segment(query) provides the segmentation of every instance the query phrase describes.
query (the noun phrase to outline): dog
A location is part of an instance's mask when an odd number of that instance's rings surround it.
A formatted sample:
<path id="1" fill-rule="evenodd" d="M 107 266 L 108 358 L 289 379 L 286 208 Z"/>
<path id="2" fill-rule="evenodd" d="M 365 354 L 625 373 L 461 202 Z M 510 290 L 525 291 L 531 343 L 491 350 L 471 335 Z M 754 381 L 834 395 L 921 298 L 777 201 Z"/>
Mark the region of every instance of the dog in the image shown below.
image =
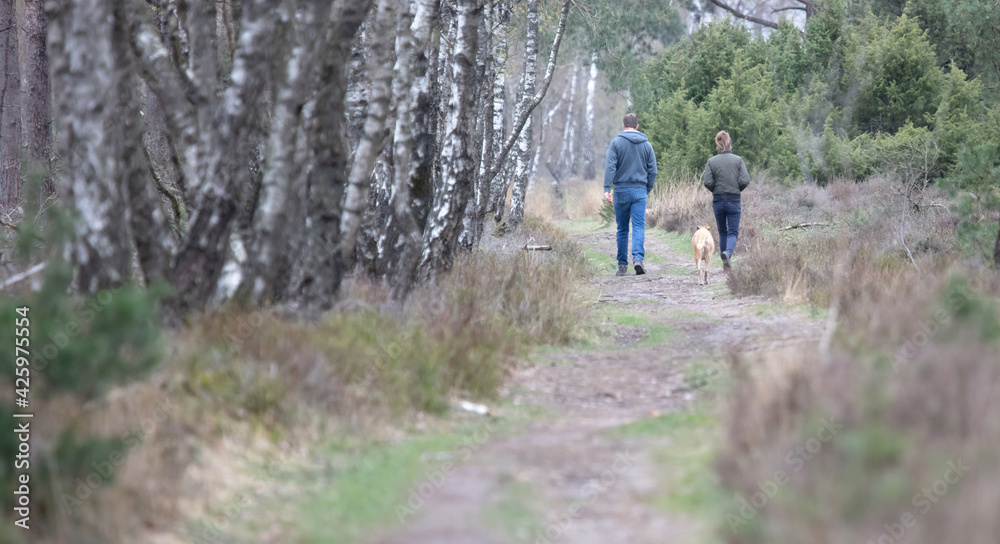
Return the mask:
<path id="1" fill-rule="evenodd" d="M 715 248 L 714 240 L 708 226 L 698 226 L 693 236 L 691 241 L 694 252 L 694 256 L 698 273 L 698 277 L 699 285 L 708 285 L 708 269 L 710 260 Z M 704 261 L 704 269 L 701 267 Z"/>

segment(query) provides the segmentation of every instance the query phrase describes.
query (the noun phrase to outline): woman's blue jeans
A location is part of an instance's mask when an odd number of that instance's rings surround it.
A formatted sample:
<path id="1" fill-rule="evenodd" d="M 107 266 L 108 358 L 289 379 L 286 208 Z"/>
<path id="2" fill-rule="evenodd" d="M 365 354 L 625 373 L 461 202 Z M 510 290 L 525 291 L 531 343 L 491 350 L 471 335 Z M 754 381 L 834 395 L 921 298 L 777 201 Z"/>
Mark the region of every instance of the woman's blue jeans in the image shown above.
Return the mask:
<path id="1" fill-rule="evenodd" d="M 729 250 L 729 255 L 732 256 L 736 246 L 738 235 L 741 212 L 741 202 L 737 200 L 733 201 L 713 201 L 713 210 L 717 223 L 719 238 L 720 254 Z"/>
<path id="2" fill-rule="evenodd" d="M 645 187 L 639 188 L 614 189 L 613 200 L 617 226 L 617 260 L 619 265 L 628 263 L 628 245 L 629 225 L 631 221 L 632 231 L 632 256 L 634 261 L 642 261 L 644 257 L 644 244 L 645 214 L 647 199 L 647 191 Z"/>

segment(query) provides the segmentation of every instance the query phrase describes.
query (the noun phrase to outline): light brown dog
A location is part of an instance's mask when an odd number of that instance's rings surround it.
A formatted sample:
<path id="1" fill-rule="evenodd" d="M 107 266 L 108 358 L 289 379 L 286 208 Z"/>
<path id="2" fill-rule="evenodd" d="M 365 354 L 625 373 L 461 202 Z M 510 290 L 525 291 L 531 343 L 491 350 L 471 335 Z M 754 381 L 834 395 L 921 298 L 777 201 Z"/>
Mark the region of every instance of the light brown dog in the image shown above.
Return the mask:
<path id="1" fill-rule="evenodd" d="M 691 241 L 694 252 L 694 256 L 698 272 L 698 277 L 699 285 L 708 283 L 708 268 L 710 260 L 715 248 L 714 240 L 708 226 L 698 226 L 693 236 Z M 702 267 L 702 262 L 704 262 L 704 270 Z"/>

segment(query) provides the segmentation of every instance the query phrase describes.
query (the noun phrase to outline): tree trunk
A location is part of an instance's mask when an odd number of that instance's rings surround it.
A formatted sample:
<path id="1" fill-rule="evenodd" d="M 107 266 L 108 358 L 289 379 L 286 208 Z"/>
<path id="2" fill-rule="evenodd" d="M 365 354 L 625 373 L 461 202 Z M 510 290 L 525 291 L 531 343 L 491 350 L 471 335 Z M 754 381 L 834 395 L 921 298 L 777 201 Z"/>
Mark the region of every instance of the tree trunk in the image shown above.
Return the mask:
<path id="1" fill-rule="evenodd" d="M 359 28 L 365 19 L 372 5 L 372 0 L 341 0 L 335 5 L 333 34 L 324 50 L 319 89 L 316 98 L 316 110 L 308 127 L 313 164 L 308 181 L 308 231 L 309 244 L 301 263 L 303 280 L 297 288 L 306 306 L 316 310 L 325 310 L 332 307 L 343 276 L 344 267 L 340 251 L 340 230 L 343 196 L 347 177 L 349 145 L 345 111 L 345 97 L 347 90 L 347 75 L 343 70 Z"/>
<path id="2" fill-rule="evenodd" d="M 585 109 L 585 119 L 583 139 L 583 152 L 584 170 L 583 175 L 586 180 L 591 180 L 595 179 L 594 149 L 594 123 L 595 107 L 596 83 L 598 72 L 596 63 L 597 57 L 595 52 L 591 58 L 587 87 Z"/>
<path id="3" fill-rule="evenodd" d="M 565 31 L 567 17 L 572 0 L 564 0 L 560 13 L 544 78 L 542 83 L 535 95 L 528 100 L 527 107 L 520 114 L 515 116 L 511 132 L 499 151 L 487 176 L 490 181 L 492 194 L 496 178 L 504 168 L 504 162 L 508 154 L 512 150 L 531 114 L 544 97 L 552 78 L 554 72 L 560 44 Z M 495 191 L 497 198 L 494 202 L 496 213 L 495 218 L 499 221 L 502 216 L 504 195 L 506 188 L 501 184 L 500 188 Z"/>
<path id="4" fill-rule="evenodd" d="M 114 29 L 112 37 L 112 50 L 116 59 L 117 88 L 114 95 L 118 106 L 113 118 L 117 119 L 116 150 L 121 167 L 121 177 L 124 182 L 123 190 L 126 198 L 128 223 L 143 279 L 149 285 L 165 277 L 175 246 L 153 179 L 149 157 L 142 147 L 144 123 L 140 105 L 140 81 L 138 77 L 133 53 L 130 47 L 130 38 L 135 32 L 121 2 L 115 2 L 114 7 Z"/>
<path id="5" fill-rule="evenodd" d="M 476 171 L 475 155 L 480 151 L 474 146 L 476 61 L 479 24 L 482 13 L 482 0 L 459 0 L 457 7 L 455 38 L 451 56 L 448 101 L 444 126 L 445 141 L 441 151 L 442 189 L 435 194 L 434 204 L 424 235 L 424 247 L 419 275 L 424 281 L 433 281 L 439 273 L 449 270 L 454 259 L 454 252 L 461 227 L 461 219 L 474 182 Z"/>
<path id="6" fill-rule="evenodd" d="M 274 14 L 281 0 L 257 0 L 246 5 L 243 11 L 244 16 L 231 78 L 233 83 L 224 91 L 213 125 L 205 126 L 204 119 L 209 116 L 203 113 L 197 114 L 200 135 L 195 139 L 201 143 L 193 149 L 193 159 L 186 160 L 188 172 L 193 172 L 197 183 L 189 189 L 196 192 L 188 232 L 171 269 L 170 279 L 176 293 L 172 308 L 182 314 L 205 307 L 215 291 L 230 244 L 230 234 L 239 210 L 236 196 L 248 171 L 240 166 L 243 158 L 238 151 L 243 149 L 261 108 L 259 101 L 267 86 L 268 70 L 275 45 L 274 33 L 279 20 Z M 178 110 L 182 111 L 181 98 L 168 93 L 158 94 L 163 101 L 165 96 L 178 103 Z M 212 110 L 210 99 L 199 97 L 195 102 Z M 178 113 L 165 103 L 165 109 L 172 114 Z M 200 165 L 197 169 L 191 169 L 191 163 Z M 147 57 L 147 62 L 157 59 Z"/>
<path id="7" fill-rule="evenodd" d="M 373 43 L 379 41 L 378 37 L 373 41 L 371 37 L 373 20 L 369 16 L 362 24 L 352 45 L 347 64 L 347 89 L 345 97 L 345 105 L 348 121 L 348 130 L 350 149 L 354 149 L 362 136 L 369 100 L 369 95 L 371 84 L 368 70 L 366 70 L 370 49 Z"/>
<path id="8" fill-rule="evenodd" d="M 25 0 L 25 50 L 23 116 L 26 154 L 32 168 L 43 172 L 41 198 L 55 195 L 55 186 L 50 175 L 50 163 L 52 156 L 52 107 L 51 102 L 52 94 L 49 76 L 49 64 L 46 35 L 47 23 L 43 0 Z"/>
<path id="9" fill-rule="evenodd" d="M 576 95 L 580 63 L 575 61 L 570 82 L 570 91 L 567 112 L 563 132 L 559 156 L 557 163 L 557 170 L 561 175 L 567 172 L 574 173 L 576 164 L 574 148 L 574 142 L 576 138 Z"/>
<path id="10" fill-rule="evenodd" d="M 393 94 L 399 98 L 393 148 L 395 171 L 392 192 L 394 218 L 401 235 L 395 240 L 387 240 L 387 252 L 395 254 L 389 258 L 396 262 L 391 280 L 393 298 L 402 299 L 411 289 L 415 276 L 417 262 L 420 257 L 423 227 L 426 216 L 420 210 L 431 196 L 432 174 L 429 157 L 435 136 L 430 132 L 431 117 L 437 113 L 432 110 L 431 83 L 429 52 L 433 50 L 432 38 L 438 17 L 438 0 L 418 0 L 411 25 L 400 24 L 396 45 L 397 60 L 394 67 Z"/>
<path id="11" fill-rule="evenodd" d="M 510 229 L 517 229 L 523 222 L 526 192 L 530 177 L 532 134 L 532 118 L 528 103 L 535 94 L 538 47 L 537 41 L 538 27 L 538 0 L 528 0 L 526 5 L 527 13 L 527 35 L 526 39 L 524 67 L 521 86 L 524 98 L 520 102 L 518 108 L 518 114 L 528 113 L 518 143 L 515 168 L 512 182 L 513 186 L 511 200 L 511 207 L 507 222 Z"/>
<path id="12" fill-rule="evenodd" d="M 19 208 L 21 197 L 21 90 L 17 16 L 14 0 L 3 0 L 0 4 L 0 68 L 0 213 L 9 213 Z"/>
<path id="13" fill-rule="evenodd" d="M 301 122 L 309 123 L 309 112 L 315 108 L 304 108 L 317 81 L 318 60 L 325 42 L 324 37 L 330 18 L 330 2 L 322 0 L 304 1 L 300 10 L 291 15 L 297 19 L 290 29 L 291 52 L 283 72 L 279 72 L 275 105 L 265 160 L 267 167 L 262 180 L 259 208 L 255 215 L 249 265 L 245 281 L 251 290 L 253 299 L 261 303 L 276 302 L 282 299 L 290 282 L 294 258 L 300 254 L 304 243 L 305 216 L 301 207 L 306 202 L 307 186 L 302 164 L 295 156 L 302 145 L 299 139 Z"/>
<path id="14" fill-rule="evenodd" d="M 459 247 L 470 252 L 478 243 L 481 237 L 490 189 L 485 177 L 490 165 L 492 155 L 493 133 L 494 99 L 492 95 L 493 85 L 492 78 L 487 78 L 491 66 L 493 21 L 495 16 L 492 2 L 487 2 L 479 25 L 476 73 L 476 96 L 475 107 L 477 112 L 474 145 L 478 150 L 475 183 L 472 197 L 467 204 L 463 217 L 462 231 L 459 237 Z"/>
<path id="15" fill-rule="evenodd" d="M 998 232 L 997 237 L 995 242 L 993 258 L 995 268 L 1000 268 L 1000 221 L 998 221 Z"/>
<path id="16" fill-rule="evenodd" d="M 355 250 L 363 213 L 368 202 L 368 196 L 374 164 L 382 148 L 386 118 L 388 113 L 392 80 L 392 58 L 389 38 L 393 33 L 397 15 L 397 0 L 380 0 L 374 22 L 374 33 L 376 37 L 371 44 L 368 70 L 371 81 L 367 117 L 364 124 L 364 129 L 354 154 L 354 160 L 350 171 L 341 227 L 342 257 L 346 266 L 350 267 L 355 261 Z"/>
<path id="17" fill-rule="evenodd" d="M 504 209 L 507 176 L 492 175 L 493 170 L 503 159 L 500 155 L 507 137 L 506 124 L 506 78 L 509 42 L 509 31 L 512 8 L 510 1 L 501 1 L 496 5 L 495 22 L 497 37 L 493 54 L 494 85 L 493 90 L 493 130 L 490 160 L 486 163 L 483 183 L 489 186 L 489 197 L 486 211 L 494 213 L 494 221 L 501 221 Z"/>
<path id="18" fill-rule="evenodd" d="M 67 245 L 65 253 L 74 266 L 80 291 L 90 293 L 119 286 L 131 277 L 131 254 L 127 228 L 128 215 L 122 188 L 122 170 L 116 148 L 122 144 L 108 128 L 119 122 L 114 105 L 116 70 L 112 40 L 114 19 L 109 3 L 102 0 L 66 1 L 50 3 L 54 10 L 50 15 L 49 37 L 56 108 L 60 122 L 58 149 L 62 164 L 60 186 L 62 204 L 72 213 L 75 238 Z"/>

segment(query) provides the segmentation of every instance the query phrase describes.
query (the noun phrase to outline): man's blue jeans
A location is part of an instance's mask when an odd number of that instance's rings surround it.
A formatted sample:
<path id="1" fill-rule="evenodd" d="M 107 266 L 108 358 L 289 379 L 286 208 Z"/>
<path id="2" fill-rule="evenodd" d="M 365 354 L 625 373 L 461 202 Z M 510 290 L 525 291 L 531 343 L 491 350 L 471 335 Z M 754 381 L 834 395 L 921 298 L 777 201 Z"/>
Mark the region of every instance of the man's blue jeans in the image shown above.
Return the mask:
<path id="1" fill-rule="evenodd" d="M 716 218 L 719 235 L 720 254 L 728 250 L 730 257 L 733 253 L 736 246 L 738 235 L 739 225 L 741 214 L 741 201 L 713 201 L 713 211 Z"/>
<path id="2" fill-rule="evenodd" d="M 645 214 L 647 198 L 647 190 L 643 188 L 623 188 L 614 190 L 613 201 L 617 226 L 617 260 L 619 265 L 628 263 L 628 244 L 629 224 L 631 220 L 632 230 L 632 254 L 633 260 L 643 261 L 644 257 L 644 246 Z"/>

